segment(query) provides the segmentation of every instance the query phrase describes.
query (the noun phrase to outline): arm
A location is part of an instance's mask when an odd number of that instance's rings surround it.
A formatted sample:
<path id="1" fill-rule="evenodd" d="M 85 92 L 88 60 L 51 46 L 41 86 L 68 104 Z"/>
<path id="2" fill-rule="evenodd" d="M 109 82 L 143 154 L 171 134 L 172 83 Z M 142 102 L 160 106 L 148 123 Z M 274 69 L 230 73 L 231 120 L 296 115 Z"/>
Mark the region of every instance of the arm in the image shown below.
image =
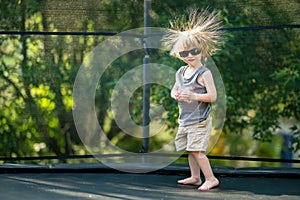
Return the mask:
<path id="1" fill-rule="evenodd" d="M 171 97 L 177 100 L 178 100 L 178 98 L 179 86 L 177 82 L 176 81 L 171 91 Z"/>

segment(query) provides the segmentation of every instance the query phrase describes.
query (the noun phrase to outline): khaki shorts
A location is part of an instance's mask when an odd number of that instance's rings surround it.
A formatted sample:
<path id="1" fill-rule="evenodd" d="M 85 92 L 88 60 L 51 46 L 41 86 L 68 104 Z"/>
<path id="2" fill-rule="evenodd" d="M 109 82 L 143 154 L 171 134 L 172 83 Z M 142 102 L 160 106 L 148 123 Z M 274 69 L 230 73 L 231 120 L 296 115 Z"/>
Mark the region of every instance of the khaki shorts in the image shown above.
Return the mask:
<path id="1" fill-rule="evenodd" d="M 175 144 L 177 152 L 178 151 L 185 151 L 183 150 L 190 151 L 198 151 L 205 152 L 207 148 L 212 129 L 212 118 L 210 115 L 207 119 L 199 123 L 186 126 L 179 126 L 175 140 Z"/>

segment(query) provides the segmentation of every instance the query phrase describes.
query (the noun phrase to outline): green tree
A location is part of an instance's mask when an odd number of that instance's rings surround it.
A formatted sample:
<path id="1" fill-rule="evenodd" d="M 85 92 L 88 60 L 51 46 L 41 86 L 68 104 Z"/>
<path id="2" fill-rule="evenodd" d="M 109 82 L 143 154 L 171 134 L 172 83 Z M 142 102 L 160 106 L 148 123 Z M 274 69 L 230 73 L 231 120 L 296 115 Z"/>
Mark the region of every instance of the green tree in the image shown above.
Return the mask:
<path id="1" fill-rule="evenodd" d="M 85 153 L 77 134 L 72 117 L 72 89 L 76 74 L 86 55 L 100 42 L 108 36 L 68 35 L 42 35 L 15 34 L 15 35 L 0 35 L 0 138 L 2 142 L 0 146 L 1 156 L 62 155 Z M 299 29 L 262 29 L 260 30 L 244 30 L 228 31 L 222 51 L 213 57 L 222 75 L 226 90 L 227 102 L 227 113 L 224 132 L 230 134 L 252 131 L 254 138 L 260 141 L 271 141 L 275 132 L 280 128 L 280 117 L 299 120 L 299 52 Z M 118 32 L 143 26 L 143 1 L 113 1 L 107 0 L 75 1 L 46 0 L 40 1 L 28 0 L 0 1 L 1 14 L 0 12 L 1 30 L 18 31 Z M 170 17 L 183 12 L 188 7 L 193 5 L 203 8 L 208 6 L 218 9 L 224 17 L 226 27 L 279 25 L 286 24 L 299 24 L 299 3 L 295 0 L 287 2 L 282 0 L 266 1 L 241 1 L 231 0 L 197 1 L 193 0 L 181 1 L 168 0 L 164 1 L 151 0 L 151 26 L 167 28 Z M 135 66 L 141 65 L 144 52 L 140 50 L 124 55 L 112 63 L 100 80 L 95 100 L 99 123 L 104 126 L 108 137 L 118 145 L 130 151 L 139 151 L 141 140 L 124 134 L 111 116 L 110 99 L 113 88 L 122 75 Z M 163 105 L 167 111 L 168 130 L 174 130 L 177 126 L 176 120 L 178 116 L 176 102 L 170 98 L 169 90 L 157 85 L 151 85 L 151 103 Z M 130 104 L 132 117 L 136 123 L 142 124 L 142 88 L 139 88 L 132 97 Z M 169 56 L 167 52 L 150 50 L 151 61 L 173 67 L 177 69 L 183 63 Z M 299 124 L 295 124 L 290 130 L 294 135 L 294 151 L 300 150 Z M 165 141 L 157 137 L 150 139 L 151 151 L 161 147 Z"/>

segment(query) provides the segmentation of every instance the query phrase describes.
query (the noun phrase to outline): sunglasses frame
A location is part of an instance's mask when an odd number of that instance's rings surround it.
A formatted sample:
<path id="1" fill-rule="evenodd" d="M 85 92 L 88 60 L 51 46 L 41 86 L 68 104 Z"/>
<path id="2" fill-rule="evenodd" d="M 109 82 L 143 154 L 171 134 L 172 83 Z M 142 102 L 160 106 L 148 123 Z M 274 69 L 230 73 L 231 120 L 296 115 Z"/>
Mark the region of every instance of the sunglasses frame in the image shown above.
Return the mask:
<path id="1" fill-rule="evenodd" d="M 189 54 L 194 55 L 192 56 L 199 55 L 201 53 L 201 49 L 199 48 L 192 48 L 194 49 L 184 51 L 180 51 L 179 53 L 180 57 L 184 57 L 182 58 L 187 57 L 188 57 Z"/>

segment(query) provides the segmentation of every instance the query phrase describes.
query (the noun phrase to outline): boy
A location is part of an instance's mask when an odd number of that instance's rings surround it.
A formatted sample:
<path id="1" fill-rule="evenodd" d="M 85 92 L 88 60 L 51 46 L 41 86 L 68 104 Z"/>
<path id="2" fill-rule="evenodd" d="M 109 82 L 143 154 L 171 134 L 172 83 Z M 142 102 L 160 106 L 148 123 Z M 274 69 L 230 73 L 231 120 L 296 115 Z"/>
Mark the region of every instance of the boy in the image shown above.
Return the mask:
<path id="1" fill-rule="evenodd" d="M 215 12 L 209 13 L 208 10 L 202 10 L 199 14 L 197 10 L 191 10 L 187 22 L 178 21 L 171 22 L 172 29 L 169 35 L 165 37 L 164 41 L 166 45 L 172 46 L 170 54 L 183 60 L 187 65 L 180 68 L 176 74 L 176 81 L 171 91 L 171 96 L 178 101 L 179 111 L 179 126 L 175 141 L 176 150 L 181 151 L 185 150 L 188 151 L 188 159 L 191 173 L 191 177 L 177 181 L 181 184 L 190 184 L 200 186 L 198 190 L 209 190 L 219 185 L 219 181 L 214 175 L 211 168 L 210 163 L 205 153 L 212 128 L 212 117 L 210 116 L 211 108 L 210 103 L 215 102 L 217 97 L 216 89 L 211 71 L 203 65 L 202 61 L 215 52 L 221 35 L 220 29 L 221 21 L 216 17 Z M 200 173 L 200 169 L 203 173 L 206 181 L 202 184 Z"/>

